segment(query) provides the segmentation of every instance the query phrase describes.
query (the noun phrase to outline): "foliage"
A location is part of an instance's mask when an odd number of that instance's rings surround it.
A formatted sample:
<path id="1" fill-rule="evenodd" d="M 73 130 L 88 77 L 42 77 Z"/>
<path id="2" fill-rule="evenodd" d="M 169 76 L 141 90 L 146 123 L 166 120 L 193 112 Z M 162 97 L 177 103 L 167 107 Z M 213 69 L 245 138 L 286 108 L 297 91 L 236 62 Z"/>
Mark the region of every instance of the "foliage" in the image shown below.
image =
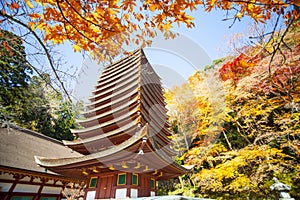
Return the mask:
<path id="1" fill-rule="evenodd" d="M 75 108 L 70 102 L 63 100 L 62 96 L 57 95 L 43 80 L 47 78 L 42 79 L 33 75 L 27 88 L 21 88 L 25 91 L 22 97 L 18 97 L 18 104 L 13 105 L 8 107 L 0 104 L 2 106 L 1 111 L 1 121 L 4 123 L 10 122 L 15 123 L 21 126 L 41 133 L 56 139 L 61 140 L 63 139 L 68 140 L 73 140 L 73 137 L 70 131 L 71 128 L 75 128 L 75 119 L 78 114 L 79 107 Z M 45 74 L 45 75 L 49 79 L 49 75 Z"/>
<path id="2" fill-rule="evenodd" d="M 0 24 L 7 30 L 12 30 L 18 33 L 29 46 L 33 46 L 37 51 L 39 55 L 43 55 L 47 60 L 55 78 L 63 91 L 68 94 L 62 79 L 62 74 L 58 68 L 61 64 L 59 59 L 55 59 L 50 43 L 55 45 L 67 42 L 71 43 L 75 52 L 88 52 L 96 59 L 100 61 L 111 60 L 120 54 L 128 52 L 123 50 L 124 45 L 135 44 L 140 47 L 144 47 L 151 44 L 151 38 L 155 37 L 158 31 L 163 33 L 167 39 L 177 36 L 170 31 L 176 25 L 184 25 L 189 28 L 195 27 L 193 16 L 200 10 L 210 12 L 215 9 L 228 11 L 225 20 L 232 20 L 233 24 L 244 17 L 249 17 L 258 23 L 263 23 L 277 16 L 288 26 L 294 21 L 299 18 L 299 1 L 295 0 L 278 0 L 274 1 L 268 0 L 246 1 L 212 0 L 180 1 L 176 1 L 166 0 L 162 1 L 148 0 L 139 1 L 127 0 L 116 1 L 100 0 L 61 1 L 57 0 L 27 0 L 23 1 L 13 0 L 3 0 L 0 5 Z M 275 23 L 273 34 L 278 27 L 282 27 L 282 23 Z M 38 72 L 38 68 L 33 69 Z M 39 66 L 42 70 L 43 65 Z"/>
<path id="3" fill-rule="evenodd" d="M 24 92 L 23 88 L 27 87 L 29 79 L 30 79 L 30 75 L 32 71 L 26 60 L 25 49 L 22 42 L 21 38 L 17 36 L 10 32 L 0 29 L 0 101 L 3 106 L 12 106 L 17 104 L 18 98 L 22 96 Z"/>
<path id="4" fill-rule="evenodd" d="M 250 74 L 253 69 L 254 65 L 255 67 L 255 62 L 250 58 L 245 55 L 246 54 L 241 53 L 240 55 L 232 60 L 223 65 L 219 72 L 222 80 L 225 81 L 229 79 L 234 80 L 232 81 L 236 82 L 242 78 Z"/>
<path id="5" fill-rule="evenodd" d="M 72 140 L 73 138 L 69 128 L 75 128 L 75 118 L 78 113 L 70 102 L 64 101 L 61 95 L 60 96 L 53 92 L 53 90 L 45 83 L 40 78 L 34 77 L 30 85 L 29 90 L 28 96 L 27 96 L 23 106 L 25 108 L 20 116 L 20 120 L 19 123 L 30 129 L 37 129 L 35 130 L 51 137 L 61 140 L 63 139 Z"/>
<path id="6" fill-rule="evenodd" d="M 73 138 L 69 128 L 75 128 L 75 119 L 77 112 L 70 102 L 63 100 L 62 95 L 58 95 L 48 84 L 50 82 L 50 78 L 48 74 L 44 74 L 39 77 L 35 76 L 31 77 L 30 74 L 32 71 L 27 61 L 24 47 L 20 38 L 9 32 L 5 31 L 0 31 L 0 41 L 2 45 L 0 47 L 0 64 L 1 68 L 0 73 L 0 119 L 1 123 L 7 123 L 12 122 L 27 128 L 44 134 L 57 139 L 65 139 L 72 140 Z"/>
<path id="7" fill-rule="evenodd" d="M 241 54 L 219 67 L 217 75 L 221 78 L 226 94 L 226 101 L 224 110 L 226 115 L 221 115 L 223 122 L 219 128 L 220 138 L 214 143 L 199 143 L 194 139 L 189 149 L 179 158 L 183 164 L 195 165 L 195 169 L 192 174 L 188 175 L 188 182 L 182 177 L 179 184 L 175 185 L 172 191 L 173 193 L 182 194 L 186 189 L 194 191 L 194 196 L 222 199 L 278 199 L 277 194 L 271 192 L 270 187 L 273 183 L 272 178 L 276 177 L 282 182 L 292 186 L 290 193 L 294 198 L 299 198 L 300 183 L 300 151 L 299 147 L 300 137 L 300 95 L 300 53 L 299 28 L 295 28 L 286 33 L 285 45 L 278 52 L 270 54 L 266 51 L 258 51 L 259 47 L 249 47 Z M 209 107 L 200 105 L 208 103 L 207 99 L 201 98 L 201 104 L 197 103 L 194 115 L 199 117 L 198 124 L 202 119 L 213 125 L 215 115 L 211 118 L 201 115 L 204 111 L 211 111 Z M 195 85 L 201 85 L 197 90 L 199 94 L 205 94 L 208 90 L 200 84 L 208 78 L 202 75 L 202 79 L 192 79 L 196 82 L 188 82 L 191 88 Z M 210 135 L 209 126 L 203 126 L 201 132 Z M 176 89 L 174 96 L 178 96 L 181 89 Z M 181 102 L 181 107 L 185 107 L 185 102 Z M 172 96 L 170 96 L 168 103 L 172 102 Z M 218 107 L 221 104 L 214 104 Z"/>
<path id="8" fill-rule="evenodd" d="M 283 174 L 294 173 L 300 170 L 295 167 L 295 161 L 290 159 L 287 155 L 282 153 L 280 150 L 266 146 L 250 146 L 237 151 L 232 151 L 227 153 L 223 153 L 223 161 L 219 164 L 220 160 L 212 158 L 210 161 L 213 165 L 211 167 L 202 170 L 193 176 L 196 185 L 199 191 L 198 192 L 207 196 L 216 198 L 217 197 L 222 196 L 227 199 L 238 198 L 257 198 L 262 199 L 268 197 L 270 198 L 275 195 L 270 191 L 269 187 L 272 183 L 271 180 L 274 174 Z M 293 180 L 292 184 L 296 184 L 297 182 Z M 290 166 L 287 170 L 286 166 Z"/>
<path id="9" fill-rule="evenodd" d="M 259 22 L 263 22 L 271 18 L 272 13 L 283 14 L 288 20 L 297 14 L 296 9 L 290 5 L 299 5 L 299 1 L 287 1 L 277 0 L 275 1 L 263 0 L 251 2 L 222 0 L 220 1 L 213 0 L 181 1 L 154 1 L 148 0 L 139 2 L 127 0 L 119 1 L 105 1 L 93 0 L 87 1 L 70 1 L 36 0 L 34 1 L 26 0 L 26 5 L 16 1 L 5 2 L 2 11 L 2 16 L 8 18 L 21 10 L 26 6 L 28 10 L 27 15 L 31 18 L 26 24 L 33 30 L 38 29 L 45 32 L 44 40 L 59 43 L 69 40 L 73 42 L 74 51 L 78 51 L 83 50 L 92 52 L 99 56 L 100 61 L 107 55 L 117 55 L 116 47 L 120 47 L 123 42 L 129 43 L 134 42 L 138 43 L 142 40 L 145 46 L 144 36 L 154 37 L 155 33 L 151 28 L 155 28 L 163 32 L 169 32 L 174 23 L 184 24 L 188 27 L 194 27 L 193 19 L 187 12 L 196 10 L 198 5 L 204 5 L 207 12 L 215 8 L 226 10 L 237 11 L 232 18 L 239 19 L 245 16 L 249 16 Z M 128 33 L 133 33 L 138 30 L 133 37 Z M 42 8 L 44 12 L 39 12 Z"/>
<path id="10" fill-rule="evenodd" d="M 218 59 L 211 61 L 214 63 L 210 65 L 206 65 L 204 68 L 204 71 L 208 71 L 217 67 L 217 65 L 218 65 L 224 62 L 225 58 L 220 58 L 222 59 Z"/>
<path id="11" fill-rule="evenodd" d="M 165 95 L 168 109 L 170 110 L 169 114 L 174 134 L 172 137 L 175 142 L 175 148 L 180 151 L 181 154 L 192 146 L 197 146 L 199 145 L 213 143 L 218 136 L 218 134 L 222 125 L 222 119 L 224 114 L 225 100 L 224 92 L 222 93 L 220 82 L 216 81 L 217 77 L 212 73 L 202 73 L 198 71 L 191 76 L 187 82 L 180 87 L 175 87 L 171 90 L 166 92 Z"/>

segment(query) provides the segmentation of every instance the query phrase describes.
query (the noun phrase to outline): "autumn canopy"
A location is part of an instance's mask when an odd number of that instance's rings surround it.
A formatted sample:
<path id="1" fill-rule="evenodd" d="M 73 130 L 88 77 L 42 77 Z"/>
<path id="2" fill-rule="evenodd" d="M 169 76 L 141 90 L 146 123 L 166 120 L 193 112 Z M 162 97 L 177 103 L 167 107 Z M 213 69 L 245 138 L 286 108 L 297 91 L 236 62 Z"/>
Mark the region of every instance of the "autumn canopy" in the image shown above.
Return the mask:
<path id="1" fill-rule="evenodd" d="M 273 184 L 272 177 L 275 176 L 292 187 L 291 194 L 299 199 L 300 179 L 300 94 L 300 75 L 299 64 L 300 46 L 299 13 L 300 0 L 294 0 L 139 0 L 122 0 L 118 1 L 104 0 L 1 0 L 0 5 L 0 42 L 1 56 L 5 57 L 1 66 L 9 69 L 15 81 L 30 78 L 29 71 L 39 75 L 45 84 L 53 84 L 52 89 L 61 90 L 70 98 L 64 80 L 66 73 L 65 66 L 57 56 L 54 48 L 60 44 L 71 43 L 74 51 L 88 54 L 98 61 L 110 61 L 121 54 L 126 54 L 125 45 L 135 44 L 142 48 L 149 45 L 158 32 L 162 32 L 166 39 L 176 37 L 172 31 L 174 26 L 184 26 L 191 29 L 196 25 L 193 16 L 197 16 L 198 12 L 210 12 L 215 9 L 226 11 L 227 15 L 224 20 L 231 20 L 234 27 L 235 22 L 249 17 L 257 24 L 273 22 L 270 31 L 261 33 L 255 37 L 256 41 L 252 44 L 236 50 L 233 55 L 214 61 L 214 65 L 206 66 L 205 70 L 195 72 L 186 83 L 166 92 L 165 96 L 170 112 L 170 122 L 173 133 L 174 148 L 180 152 L 177 163 L 195 165 L 193 173 L 180 178 L 180 184 L 175 184 L 167 190 L 182 195 L 195 195 L 201 197 L 232 199 L 251 199 L 278 198 L 270 192 L 269 186 Z M 30 89 L 40 93 L 41 79 L 32 80 Z M 19 79 L 22 74 L 13 72 L 16 61 L 22 62 L 24 76 Z M 28 80 L 24 80 L 15 93 L 24 96 L 22 86 L 27 87 Z M 39 120 L 29 122 L 25 127 L 40 126 Z M 64 128 L 68 130 L 74 125 L 72 117 Z M 49 135 L 60 129 L 61 119 L 57 118 L 57 127 Z M 26 105 L 32 110 L 32 100 L 25 96 L 27 100 Z M 4 104 L 0 102 L 0 109 L 6 106 L 10 109 L 11 103 Z M 25 106 L 19 103 L 19 97 L 16 104 L 20 109 Z M 45 58 L 47 64 L 43 63 L 41 57 Z M 43 74 L 44 70 L 51 75 Z M 17 98 L 11 98 L 12 103 Z M 28 49 L 35 51 L 28 53 Z M 67 115 L 63 113 L 62 118 Z M 0 111 L 0 121 L 2 116 Z"/>
<path id="2" fill-rule="evenodd" d="M 299 16 L 294 6 L 300 4 L 298 0 L 290 0 L 286 1 L 280 0 L 238 1 L 220 0 L 172 1 L 167 0 L 161 1 L 152 0 L 138 1 L 129 0 L 117 1 L 105 0 L 107 1 L 91 0 L 74 1 L 66 0 L 62 1 L 58 0 L 25 0 L 25 2 L 13 1 L 4 0 L 1 6 L 1 23 L 4 25 L 14 26 L 15 23 L 20 24 L 32 31 L 43 31 L 43 36 L 41 39 L 45 42 L 50 41 L 55 44 L 59 44 L 68 40 L 72 42 L 74 51 L 79 51 L 84 50 L 92 53 L 97 59 L 102 60 L 113 57 L 120 53 L 121 46 L 125 43 L 136 43 L 144 46 L 151 43 L 147 38 L 155 37 L 155 30 L 159 30 L 165 33 L 167 38 L 173 35 L 169 32 L 175 24 L 181 25 L 182 24 L 190 28 L 195 26 L 191 14 L 201 7 L 202 5 L 208 13 L 213 9 L 229 10 L 228 18 L 234 20 L 249 16 L 256 21 L 263 23 L 271 18 L 273 14 L 280 15 L 287 20 L 284 21 L 288 24 L 290 19 L 294 19 Z"/>

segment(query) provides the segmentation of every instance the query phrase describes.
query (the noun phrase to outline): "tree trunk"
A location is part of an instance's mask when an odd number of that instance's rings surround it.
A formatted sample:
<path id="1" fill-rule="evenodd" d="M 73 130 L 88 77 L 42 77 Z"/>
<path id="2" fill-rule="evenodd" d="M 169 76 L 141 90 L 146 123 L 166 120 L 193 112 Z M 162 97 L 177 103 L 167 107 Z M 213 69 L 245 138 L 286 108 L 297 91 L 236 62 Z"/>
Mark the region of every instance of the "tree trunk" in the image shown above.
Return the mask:
<path id="1" fill-rule="evenodd" d="M 232 147 L 231 143 L 229 141 L 225 132 L 226 131 L 222 131 L 225 139 L 227 143 L 230 150 L 233 150 Z"/>

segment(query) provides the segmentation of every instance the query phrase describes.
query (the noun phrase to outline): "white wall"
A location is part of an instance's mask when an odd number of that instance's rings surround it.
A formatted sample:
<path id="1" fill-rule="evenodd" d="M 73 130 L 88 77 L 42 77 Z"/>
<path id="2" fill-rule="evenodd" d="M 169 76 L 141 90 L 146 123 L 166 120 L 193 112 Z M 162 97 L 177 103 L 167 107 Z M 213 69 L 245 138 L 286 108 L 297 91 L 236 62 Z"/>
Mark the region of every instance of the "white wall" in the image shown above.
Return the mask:
<path id="1" fill-rule="evenodd" d="M 127 194 L 127 189 L 125 188 L 119 188 L 121 189 L 116 189 L 116 193 L 115 198 L 118 199 L 125 199 Z"/>

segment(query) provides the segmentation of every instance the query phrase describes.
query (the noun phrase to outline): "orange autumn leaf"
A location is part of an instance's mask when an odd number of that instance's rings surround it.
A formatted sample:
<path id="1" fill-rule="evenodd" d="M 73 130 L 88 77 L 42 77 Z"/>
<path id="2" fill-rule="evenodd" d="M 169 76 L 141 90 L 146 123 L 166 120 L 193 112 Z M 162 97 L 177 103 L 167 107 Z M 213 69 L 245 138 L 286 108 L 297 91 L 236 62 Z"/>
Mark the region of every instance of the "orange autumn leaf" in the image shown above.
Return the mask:
<path id="1" fill-rule="evenodd" d="M 223 81 L 225 81 L 229 79 L 233 80 L 234 82 L 238 82 L 241 78 L 247 75 L 249 75 L 255 65 L 256 61 L 251 60 L 251 59 L 244 54 L 240 54 L 239 56 L 223 65 L 219 70 L 220 76 Z"/>
<path id="2" fill-rule="evenodd" d="M 14 2 L 13 1 L 10 5 L 10 9 L 13 10 L 14 9 L 18 9 L 20 7 L 19 4 L 18 4 Z"/>
<path id="3" fill-rule="evenodd" d="M 140 46 L 149 44 L 142 41 L 146 38 L 152 38 L 156 36 L 156 31 L 160 31 L 167 36 L 176 24 L 191 28 L 195 26 L 192 14 L 200 6 L 202 6 L 209 12 L 214 9 L 230 11 L 236 11 L 228 18 L 237 19 L 241 19 L 245 17 L 250 17 L 259 23 L 263 23 L 268 20 L 275 14 L 282 14 L 287 24 L 291 17 L 299 17 L 295 14 L 295 8 L 290 4 L 299 5 L 299 0 L 284 1 L 280 0 L 271 1 L 267 0 L 249 1 L 206 0 L 188 1 L 172 1 L 168 0 L 164 1 L 145 0 L 139 3 L 133 0 L 107 1 L 94 0 L 82 1 L 66 1 L 44 0 L 25 0 L 23 4 L 19 1 L 9 4 L 13 10 L 21 5 L 27 6 L 26 15 L 30 17 L 30 20 L 34 20 L 35 25 L 27 23 L 32 29 L 36 28 L 40 30 L 45 34 L 44 41 L 51 41 L 60 44 L 68 40 L 72 43 L 76 44 L 83 49 L 95 55 L 99 55 L 99 58 L 113 57 L 119 54 L 120 50 L 115 47 L 123 45 L 132 38 L 136 38 L 138 31 L 143 37 L 138 38 L 139 42 L 132 41 Z M 58 29 L 57 24 L 64 26 L 64 29 Z M 105 55 L 100 56 L 98 52 L 105 52 Z M 7 10 L 2 8 L 3 16 Z M 101 51 L 101 47 L 105 47 L 106 51 Z M 169 38 L 175 37 L 170 34 Z M 152 28 L 157 30 L 150 30 Z M 38 11 L 44 11 L 39 13 Z"/>
<path id="4" fill-rule="evenodd" d="M 31 13 L 27 15 L 30 17 L 34 20 L 40 18 L 40 14 L 35 13 Z"/>
<path id="5" fill-rule="evenodd" d="M 12 50 L 11 49 L 11 48 L 6 40 L 5 42 L 4 40 L 3 44 L 4 48 L 8 51 Z"/>

